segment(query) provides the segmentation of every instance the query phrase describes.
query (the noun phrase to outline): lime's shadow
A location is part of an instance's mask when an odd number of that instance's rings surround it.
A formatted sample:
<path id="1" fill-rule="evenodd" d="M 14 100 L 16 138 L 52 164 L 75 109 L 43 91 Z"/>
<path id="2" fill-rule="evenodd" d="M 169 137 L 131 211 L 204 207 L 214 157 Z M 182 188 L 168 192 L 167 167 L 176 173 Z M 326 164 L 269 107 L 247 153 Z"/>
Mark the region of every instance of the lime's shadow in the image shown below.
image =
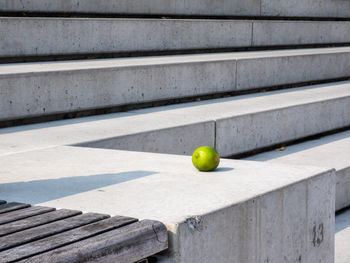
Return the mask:
<path id="1" fill-rule="evenodd" d="M 227 167 L 220 167 L 215 170 L 211 172 L 224 172 L 233 171 L 234 169 L 235 168 Z"/>

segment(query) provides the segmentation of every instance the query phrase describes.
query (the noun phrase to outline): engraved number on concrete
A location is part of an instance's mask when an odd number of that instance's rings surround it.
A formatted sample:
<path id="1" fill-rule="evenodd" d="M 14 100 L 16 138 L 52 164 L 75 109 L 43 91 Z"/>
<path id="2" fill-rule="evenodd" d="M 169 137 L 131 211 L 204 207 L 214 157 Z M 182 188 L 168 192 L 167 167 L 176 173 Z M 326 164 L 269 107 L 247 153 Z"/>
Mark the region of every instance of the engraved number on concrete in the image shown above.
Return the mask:
<path id="1" fill-rule="evenodd" d="M 320 246 L 324 239 L 324 227 L 323 223 L 322 223 L 317 226 L 317 224 L 314 225 L 313 230 L 313 243 L 314 247 L 319 246 Z"/>

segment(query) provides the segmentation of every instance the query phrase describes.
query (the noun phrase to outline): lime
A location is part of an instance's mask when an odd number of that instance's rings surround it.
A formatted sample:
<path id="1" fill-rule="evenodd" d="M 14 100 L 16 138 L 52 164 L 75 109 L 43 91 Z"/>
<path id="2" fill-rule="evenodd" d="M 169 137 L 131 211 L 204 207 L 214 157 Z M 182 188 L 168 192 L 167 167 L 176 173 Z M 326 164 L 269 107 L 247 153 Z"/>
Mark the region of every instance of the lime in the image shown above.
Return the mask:
<path id="1" fill-rule="evenodd" d="M 206 171 L 204 172 L 215 170 L 218 166 L 220 161 L 220 157 L 216 150 L 214 148 L 207 146 L 203 146 L 198 148 L 193 152 L 192 158 L 192 162 L 195 167 L 199 170 L 202 171 Z"/>

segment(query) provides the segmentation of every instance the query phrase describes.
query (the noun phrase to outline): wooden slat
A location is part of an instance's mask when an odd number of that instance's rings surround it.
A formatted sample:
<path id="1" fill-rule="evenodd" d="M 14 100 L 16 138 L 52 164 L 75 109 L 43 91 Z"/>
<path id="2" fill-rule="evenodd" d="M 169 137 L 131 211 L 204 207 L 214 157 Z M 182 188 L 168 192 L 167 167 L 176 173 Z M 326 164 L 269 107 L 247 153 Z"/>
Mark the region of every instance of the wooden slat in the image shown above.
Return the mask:
<path id="1" fill-rule="evenodd" d="M 0 214 L 6 213 L 8 212 L 17 210 L 29 207 L 31 206 L 28 204 L 19 203 L 15 202 L 11 202 L 9 203 L 0 205 Z"/>
<path id="2" fill-rule="evenodd" d="M 109 262 L 132 263 L 157 253 L 167 248 L 167 231 L 164 225 L 159 222 L 153 221 L 145 220 L 140 222 L 134 223 L 84 240 L 80 242 L 75 243 L 26 259 L 20 262 L 33 263 L 41 263 L 45 262 L 56 263 L 72 263 L 91 262 L 98 263 Z"/>
<path id="3" fill-rule="evenodd" d="M 12 222 L 18 220 L 22 219 L 41 214 L 53 211 L 55 210 L 55 208 L 36 206 L 34 207 L 30 207 L 22 209 L 9 212 L 8 213 L 0 214 L 0 225 L 3 224 Z"/>
<path id="4" fill-rule="evenodd" d="M 74 210 L 61 209 L 61 210 L 54 211 L 34 216 L 24 219 L 1 225 L 0 226 L 0 237 L 6 235 L 21 231 L 27 229 L 56 221 L 77 215 L 81 214 L 82 212 Z"/>
<path id="5" fill-rule="evenodd" d="M 2 200 L 0 200 L 0 205 L 5 204 L 6 204 L 6 201 Z"/>
<path id="6" fill-rule="evenodd" d="M 108 218 L 109 216 L 107 215 L 91 213 L 85 213 L 87 214 L 80 215 L 62 220 L 40 226 L 32 228 L 19 232 L 4 236 L 0 238 L 0 251 L 27 243 L 47 237 L 53 235 L 94 222 Z"/>
<path id="7" fill-rule="evenodd" d="M 52 250 L 61 247 L 65 245 L 74 243 L 93 236 L 99 234 L 133 223 L 137 222 L 137 219 L 117 216 L 107 219 L 91 224 L 68 231 L 52 236 L 19 246 L 0 252 L 0 261 L 7 262 L 11 262 L 20 260 L 34 255 Z"/>

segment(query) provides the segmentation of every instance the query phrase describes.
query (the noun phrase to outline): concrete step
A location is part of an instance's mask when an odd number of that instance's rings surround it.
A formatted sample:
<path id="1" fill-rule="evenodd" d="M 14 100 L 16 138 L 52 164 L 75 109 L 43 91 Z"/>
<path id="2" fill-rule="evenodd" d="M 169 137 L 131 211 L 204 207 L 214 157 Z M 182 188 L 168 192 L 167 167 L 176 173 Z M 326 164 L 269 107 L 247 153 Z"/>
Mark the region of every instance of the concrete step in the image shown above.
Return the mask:
<path id="1" fill-rule="evenodd" d="M 337 48 L 300 49 L 269 51 L 221 53 L 194 55 L 185 55 L 112 59 L 52 62 L 40 63 L 6 64 L 0 65 L 0 121 L 69 112 L 112 107 L 123 105 L 197 96 L 211 94 L 233 92 L 259 88 L 306 82 L 349 77 L 350 73 L 350 47 L 339 47 Z"/>
<path id="2" fill-rule="evenodd" d="M 127 19 L 95 18 L 45 18 L 1 17 L 0 22 L 0 27 L 3 28 L 2 37 L 5 41 L 0 41 L 0 57 L 47 56 L 78 54 L 116 53 L 125 52 L 140 52 L 228 48 L 270 46 L 282 46 L 315 44 L 350 43 L 350 22 L 346 21 L 339 22 L 335 21 L 279 21 L 247 20 L 214 20 L 192 19 Z"/>
<path id="3" fill-rule="evenodd" d="M 142 219 L 151 218 L 165 223 L 169 232 L 169 249 L 161 262 L 191 263 L 267 262 L 294 262 L 297 258 L 309 263 L 328 263 L 334 261 L 334 171 L 315 167 L 299 167 L 232 160 L 221 160 L 221 167 L 213 173 L 200 173 L 192 166 L 191 157 L 181 156 L 71 147 L 54 147 L 54 148 L 0 157 L 0 198 L 30 202 L 34 204 L 79 210 L 135 217 Z M 316 228 L 323 232 L 312 232 Z"/>
<path id="4" fill-rule="evenodd" d="M 346 131 L 340 133 L 305 142 L 289 146 L 288 145 L 284 151 L 272 151 L 263 153 L 247 158 L 247 160 L 260 161 L 264 161 L 274 163 L 282 163 L 296 165 L 310 165 L 315 166 L 335 168 L 337 171 L 336 196 L 336 209 L 337 211 L 346 207 L 350 206 L 350 131 Z"/>
<path id="5" fill-rule="evenodd" d="M 7 155 L 13 153 L 27 151 L 61 145 L 77 145 L 89 147 L 181 154 L 190 155 L 197 146 L 206 145 L 215 146 L 222 156 L 229 156 L 254 150 L 344 127 L 350 126 L 350 81 L 320 85 L 220 99 L 139 110 L 126 113 L 120 113 L 31 125 L 0 129 L 0 155 Z"/>
<path id="6" fill-rule="evenodd" d="M 350 262 L 350 254 L 349 250 L 350 238 L 350 209 L 347 209 L 341 213 L 336 216 L 335 223 L 336 221 L 335 230 L 335 263 L 346 263 Z"/>
<path id="7" fill-rule="evenodd" d="M 311 0 L 247 0 L 243 1 L 239 0 L 219 0 L 215 1 L 207 0 L 202 1 L 190 0 L 154 0 L 141 3 L 136 0 L 120 0 L 116 1 L 104 0 L 59 0 L 55 1 L 35 0 L 2 0 L 0 3 L 0 10 L 4 11 L 27 12 L 57 12 L 80 13 L 96 13 L 119 14 L 155 14 L 188 15 L 214 15 L 237 16 L 291 16 L 332 17 L 349 17 L 350 9 L 350 1 Z"/>
<path id="8" fill-rule="evenodd" d="M 279 16 L 300 17 L 298 16 L 307 17 L 340 17 L 349 18 L 350 10 L 350 2 L 346 1 L 340 1 L 318 0 L 261 0 L 261 15 L 266 16 Z"/>

